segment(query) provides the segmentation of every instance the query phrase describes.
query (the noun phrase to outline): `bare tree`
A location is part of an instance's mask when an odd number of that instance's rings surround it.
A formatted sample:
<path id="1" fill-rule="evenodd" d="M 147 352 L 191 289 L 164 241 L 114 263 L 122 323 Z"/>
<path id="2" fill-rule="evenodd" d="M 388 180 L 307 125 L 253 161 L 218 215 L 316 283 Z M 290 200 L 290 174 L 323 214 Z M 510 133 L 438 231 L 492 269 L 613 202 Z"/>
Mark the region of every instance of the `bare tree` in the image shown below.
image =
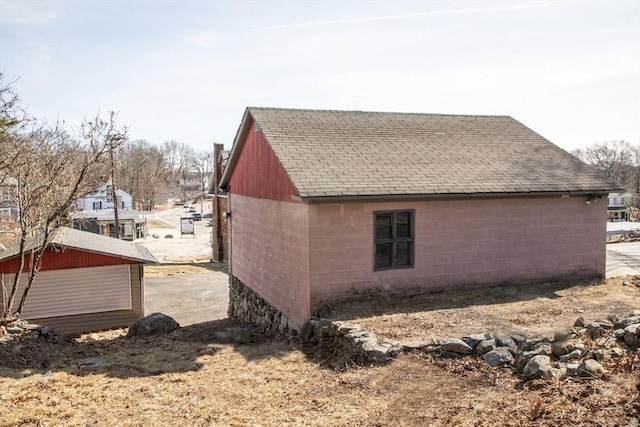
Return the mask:
<path id="1" fill-rule="evenodd" d="M 30 121 L 30 119 L 20 105 L 18 94 L 13 90 L 12 86 L 16 80 L 5 82 L 4 73 L 0 72 L 0 185 L 7 176 L 6 170 L 11 164 L 17 160 L 19 150 L 17 145 L 14 141 L 16 137 Z"/>
<path id="2" fill-rule="evenodd" d="M 212 151 L 201 151 L 193 153 L 190 163 L 193 169 L 198 173 L 201 184 L 201 189 L 204 193 L 207 190 L 209 177 L 211 177 L 213 165 L 213 155 Z"/>
<path id="3" fill-rule="evenodd" d="M 594 144 L 585 148 L 572 151 L 572 154 L 584 161 L 606 172 L 609 177 L 622 184 L 626 183 L 628 178 L 628 174 L 633 161 L 633 147 L 627 141 L 610 141 Z"/>
<path id="4" fill-rule="evenodd" d="M 122 188 L 131 194 L 136 207 L 143 210 L 152 210 L 159 198 L 166 195 L 165 169 L 164 158 L 160 150 L 155 146 L 144 140 L 136 140 L 122 146 L 119 153 L 118 173 Z"/>
<path id="5" fill-rule="evenodd" d="M 126 139 L 127 130 L 116 124 L 116 114 L 111 112 L 106 120 L 99 117 L 83 123 L 80 129 L 78 138 L 73 138 L 58 124 L 51 126 L 43 125 L 26 135 L 14 138 L 20 148 L 19 157 L 22 161 L 16 162 L 7 168 L 9 174 L 18 181 L 16 193 L 20 213 L 18 247 L 19 245 L 18 266 L 9 295 L 8 302 L 2 316 L 6 321 L 14 316 L 19 317 L 22 312 L 30 290 L 38 274 L 41 264 L 42 257 L 54 231 L 61 226 L 68 223 L 69 207 L 79 197 L 101 182 L 104 175 L 104 162 L 112 148 L 118 148 Z M 17 308 L 14 310 L 21 274 L 25 266 L 27 251 L 30 255 L 28 261 L 28 279 Z"/>

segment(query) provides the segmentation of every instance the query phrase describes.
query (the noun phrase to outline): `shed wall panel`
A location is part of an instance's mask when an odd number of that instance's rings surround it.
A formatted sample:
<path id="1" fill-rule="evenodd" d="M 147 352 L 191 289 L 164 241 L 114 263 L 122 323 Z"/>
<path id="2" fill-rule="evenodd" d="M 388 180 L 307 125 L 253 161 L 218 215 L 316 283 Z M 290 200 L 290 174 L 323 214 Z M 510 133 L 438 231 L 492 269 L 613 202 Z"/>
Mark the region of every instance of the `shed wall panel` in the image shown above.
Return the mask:
<path id="1" fill-rule="evenodd" d="M 33 283 L 24 307 L 22 317 L 26 319 L 61 316 L 132 309 L 130 274 L 129 266 L 125 265 L 109 266 L 49 271 L 40 272 Z M 24 273 L 20 278 L 16 302 L 21 299 L 29 277 Z M 12 285 L 15 274 L 5 274 L 4 282 Z"/>
<path id="2" fill-rule="evenodd" d="M 125 310 L 118 310 L 95 313 L 90 313 L 64 316 L 35 318 L 29 319 L 32 323 L 46 325 L 52 328 L 57 332 L 64 334 L 73 334 L 96 331 L 128 326 L 143 316 L 143 295 L 144 291 L 143 266 L 139 264 L 131 266 L 130 271 L 131 292 L 130 296 L 131 300 L 131 309 Z"/>
<path id="3" fill-rule="evenodd" d="M 294 201 L 291 197 L 299 194 L 261 130 L 255 130 L 252 123 L 229 182 L 229 191 L 234 194 L 266 199 L 290 202 Z"/>

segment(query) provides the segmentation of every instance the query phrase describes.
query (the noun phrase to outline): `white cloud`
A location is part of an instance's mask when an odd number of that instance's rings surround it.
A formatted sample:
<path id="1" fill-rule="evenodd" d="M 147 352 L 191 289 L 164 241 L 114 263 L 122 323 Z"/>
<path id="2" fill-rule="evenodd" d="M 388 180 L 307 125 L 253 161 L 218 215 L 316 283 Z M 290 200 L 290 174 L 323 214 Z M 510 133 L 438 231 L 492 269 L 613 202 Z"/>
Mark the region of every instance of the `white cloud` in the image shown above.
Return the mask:
<path id="1" fill-rule="evenodd" d="M 59 16 L 54 3 L 50 2 L 19 1 L 15 0 L 0 1 L 0 23 L 7 24 L 22 25 L 46 24 L 56 20 Z"/>

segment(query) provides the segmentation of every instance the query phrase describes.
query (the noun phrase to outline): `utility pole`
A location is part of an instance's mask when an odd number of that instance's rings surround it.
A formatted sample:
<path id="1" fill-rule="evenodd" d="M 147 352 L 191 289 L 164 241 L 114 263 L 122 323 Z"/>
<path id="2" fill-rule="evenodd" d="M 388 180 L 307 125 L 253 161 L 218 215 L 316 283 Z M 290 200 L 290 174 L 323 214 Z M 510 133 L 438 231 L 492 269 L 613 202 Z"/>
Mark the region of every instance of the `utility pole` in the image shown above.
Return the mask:
<path id="1" fill-rule="evenodd" d="M 214 143 L 213 172 L 212 176 L 213 180 L 212 191 L 213 189 L 213 206 L 212 206 L 214 225 L 212 244 L 216 250 L 212 250 L 214 255 L 213 259 L 217 261 L 223 261 L 224 257 L 224 249 L 222 231 L 222 224 L 220 208 L 219 191 L 218 189 L 220 172 L 218 159 L 223 148 L 223 144 Z"/>
<path id="2" fill-rule="evenodd" d="M 119 218 L 118 213 L 118 207 L 117 190 L 115 180 L 115 171 L 114 152 L 113 141 L 111 139 L 109 153 L 110 151 L 111 171 L 111 184 L 112 198 L 114 205 L 114 214 L 116 233 L 116 238 L 121 239 Z"/>

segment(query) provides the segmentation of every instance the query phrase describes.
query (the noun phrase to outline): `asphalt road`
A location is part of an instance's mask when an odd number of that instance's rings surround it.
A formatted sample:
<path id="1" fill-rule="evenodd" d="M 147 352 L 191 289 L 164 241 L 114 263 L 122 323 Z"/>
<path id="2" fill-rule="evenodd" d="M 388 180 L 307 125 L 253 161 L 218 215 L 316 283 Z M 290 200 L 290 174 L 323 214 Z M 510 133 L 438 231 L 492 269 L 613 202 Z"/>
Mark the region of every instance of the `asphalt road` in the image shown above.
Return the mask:
<path id="1" fill-rule="evenodd" d="M 640 275 L 640 242 L 632 242 L 628 243 L 617 243 L 607 244 L 606 277 L 612 277 L 630 275 Z"/>
<path id="2" fill-rule="evenodd" d="M 147 234 L 159 236 L 136 240 L 136 242 L 146 247 L 161 263 L 170 262 L 190 262 L 205 261 L 211 259 L 212 254 L 211 241 L 211 227 L 206 226 L 208 220 L 194 221 L 194 235 L 180 235 L 180 217 L 191 217 L 189 210 L 181 206 L 156 213 L 156 218 L 174 228 L 150 228 Z M 211 212 L 210 201 L 194 205 L 199 213 L 205 214 Z"/>
<path id="3" fill-rule="evenodd" d="M 172 317 L 182 326 L 214 320 L 227 318 L 228 295 L 229 291 L 227 274 L 220 271 L 211 271 L 213 272 L 182 275 L 153 277 L 145 277 L 145 315 L 155 312 L 160 312 Z"/>

